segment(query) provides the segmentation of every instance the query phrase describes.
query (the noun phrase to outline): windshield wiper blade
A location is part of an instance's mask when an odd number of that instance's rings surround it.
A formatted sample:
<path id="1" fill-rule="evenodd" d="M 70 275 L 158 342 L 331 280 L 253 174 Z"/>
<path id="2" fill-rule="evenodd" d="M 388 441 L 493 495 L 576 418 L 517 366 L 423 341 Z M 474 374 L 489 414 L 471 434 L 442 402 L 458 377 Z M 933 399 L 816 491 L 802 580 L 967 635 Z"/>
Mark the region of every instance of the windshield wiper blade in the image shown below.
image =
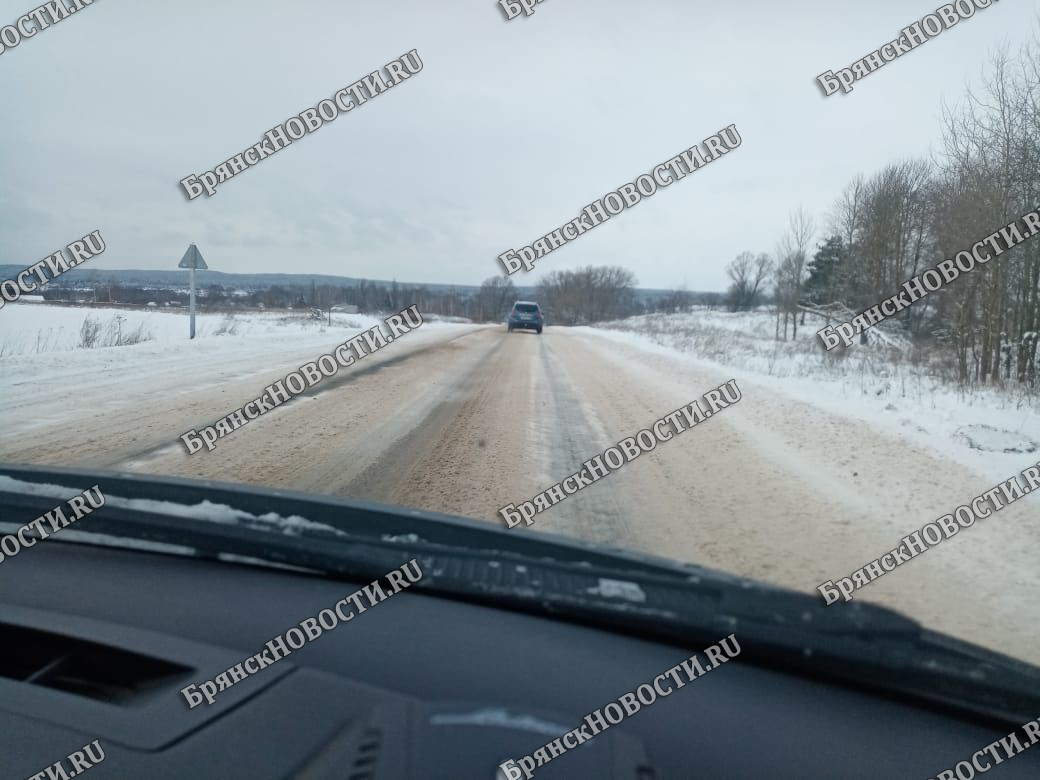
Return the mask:
<path id="1" fill-rule="evenodd" d="M 185 518 L 185 528 L 194 526 L 187 520 L 218 522 L 200 504 L 225 513 L 228 508 L 258 518 L 272 513 L 283 519 L 298 516 L 311 522 L 292 531 L 301 536 L 324 537 L 331 533 L 344 540 L 421 544 L 432 548 L 471 549 L 482 552 L 504 550 L 533 558 L 547 558 L 647 572 L 670 572 L 679 579 L 693 574 L 728 582 L 740 580 L 727 574 L 640 553 L 587 544 L 564 537 L 539 534 L 508 533 L 494 524 L 432 512 L 386 506 L 378 503 L 276 489 L 170 477 L 0 464 L 0 476 L 37 486 L 62 486 L 48 498 L 35 490 L 4 490 L 0 484 L 0 520 L 19 506 L 24 513 L 18 523 L 29 521 L 77 492 L 99 483 L 104 494 L 135 503 L 129 507 L 142 510 L 140 518 L 151 508 L 153 519 L 172 514 Z M 235 525 L 261 530 L 271 530 L 269 522 L 240 520 Z M 195 508 L 187 517 L 182 510 Z M 152 502 L 150 506 L 139 505 L 141 501 Z M 324 532 L 316 526 L 328 526 Z"/>
<path id="2" fill-rule="evenodd" d="M 856 603 L 828 606 L 818 597 L 763 585 L 742 586 L 676 582 L 670 578 L 636 573 L 616 591 L 630 593 L 629 598 L 603 598 L 602 587 L 588 587 L 597 578 L 618 576 L 616 572 L 595 567 L 578 571 L 571 565 L 549 562 L 527 569 L 532 576 L 574 582 L 569 590 L 557 584 L 545 590 L 527 592 L 514 586 L 494 586 L 467 579 L 456 582 L 433 581 L 440 593 L 449 590 L 465 597 L 479 591 L 485 603 L 546 614 L 641 638 L 687 646 L 703 646 L 733 633 L 744 648 L 742 660 L 872 692 L 913 699 L 1015 727 L 1033 718 L 1040 707 L 1040 668 L 921 627 L 918 622 L 885 607 Z M 643 598 L 632 600 L 632 584 L 641 590 Z"/>
<path id="3" fill-rule="evenodd" d="M 495 598 L 515 596 L 560 608 L 565 603 L 582 610 L 598 605 L 612 614 L 618 610 L 686 616 L 687 622 L 706 623 L 724 615 L 790 630 L 792 609 L 811 610 L 814 630 L 846 635 L 915 630 L 918 625 L 889 611 L 861 610 L 858 604 L 847 610 L 820 610 L 818 600 L 732 575 L 546 534 L 516 534 L 477 521 L 374 504 L 258 488 L 173 479 L 0 466 L 0 518 L 17 513 L 26 520 L 48 511 L 63 498 L 92 484 L 104 483 L 106 505 L 69 527 L 81 532 L 191 548 L 196 556 L 214 559 L 223 554 L 257 558 L 329 574 L 364 577 L 391 569 L 417 555 L 451 559 L 453 567 L 434 570 L 439 587 L 470 595 L 481 593 Z M 644 596 L 625 593 L 634 577 L 651 590 L 653 604 L 640 604 Z M 22 490 L 4 489 L 3 476 L 22 485 Z"/>
<path id="4" fill-rule="evenodd" d="M 0 466 L 0 474 L 23 484 L 22 490 L 0 480 L 0 520 L 27 522 L 92 484 L 101 484 L 108 498 L 104 506 L 70 526 L 78 531 L 190 548 L 195 556 L 214 559 L 231 554 L 353 580 L 370 581 L 416 557 L 425 576 L 417 585 L 436 594 L 559 618 L 674 644 L 711 643 L 733 632 L 746 648 L 744 659 L 842 683 L 915 697 L 1008 721 L 1026 722 L 1040 707 L 1040 669 L 930 631 L 892 610 L 857 602 L 826 607 L 820 598 L 721 573 L 544 534 L 515 534 L 484 523 L 414 510 L 265 489 L 161 478 Z M 230 521 L 228 508 L 248 515 Z"/>

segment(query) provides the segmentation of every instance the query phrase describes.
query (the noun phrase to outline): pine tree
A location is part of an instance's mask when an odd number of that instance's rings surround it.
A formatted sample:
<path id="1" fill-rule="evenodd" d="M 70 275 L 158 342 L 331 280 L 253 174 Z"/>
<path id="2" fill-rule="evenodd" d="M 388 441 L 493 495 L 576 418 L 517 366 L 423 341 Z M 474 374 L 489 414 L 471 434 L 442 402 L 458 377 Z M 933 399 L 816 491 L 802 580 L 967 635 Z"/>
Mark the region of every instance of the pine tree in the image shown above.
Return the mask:
<path id="1" fill-rule="evenodd" d="M 840 266 L 847 256 L 841 236 L 834 235 L 824 241 L 808 265 L 809 275 L 804 287 L 804 296 L 805 300 L 814 304 L 826 304 L 834 302 L 840 296 L 837 289 L 838 271 Z"/>

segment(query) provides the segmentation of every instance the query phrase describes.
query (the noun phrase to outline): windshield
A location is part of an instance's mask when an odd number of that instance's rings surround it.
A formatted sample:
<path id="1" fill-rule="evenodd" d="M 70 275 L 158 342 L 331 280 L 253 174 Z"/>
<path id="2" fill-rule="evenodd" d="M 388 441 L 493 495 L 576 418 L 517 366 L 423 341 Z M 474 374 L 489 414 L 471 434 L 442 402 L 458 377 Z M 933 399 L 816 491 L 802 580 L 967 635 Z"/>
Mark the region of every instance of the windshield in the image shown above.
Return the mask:
<path id="1" fill-rule="evenodd" d="M 186 0 L 121 14 L 105 3 L 84 3 L 60 20 L 9 13 L 0 32 L 0 90 L 5 94 L 0 191 L 0 462 L 218 481 L 369 501 L 475 519 L 513 537 L 552 534 L 728 573 L 809 594 L 835 613 L 866 602 L 889 607 L 937 631 L 1040 665 L 1034 629 L 1040 619 L 1040 396 L 1037 354 L 1040 330 L 1040 30 L 1033 4 L 992 3 L 911 47 L 898 31 L 920 20 L 904 3 L 881 3 L 870 30 L 843 29 L 801 4 L 745 9 L 762 23 L 740 28 L 731 12 L 674 2 L 579 9 L 558 0 L 509 16 L 520 0 L 450 10 L 422 3 L 323 5 L 318 25 L 286 17 L 284 4 L 252 2 L 247 25 L 237 4 Z M 662 29 L 703 30 L 695 44 L 653 47 L 619 59 L 618 41 L 659 41 Z"/>

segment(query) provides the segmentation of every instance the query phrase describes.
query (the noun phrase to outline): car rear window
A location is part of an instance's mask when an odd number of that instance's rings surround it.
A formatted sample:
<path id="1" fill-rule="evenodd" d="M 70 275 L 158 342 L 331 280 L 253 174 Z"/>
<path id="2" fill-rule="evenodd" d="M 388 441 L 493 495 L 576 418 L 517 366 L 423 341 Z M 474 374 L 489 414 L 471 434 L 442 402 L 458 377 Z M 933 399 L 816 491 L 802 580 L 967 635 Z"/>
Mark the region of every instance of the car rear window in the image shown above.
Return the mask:
<path id="1" fill-rule="evenodd" d="M 537 304 L 515 304 L 514 309 L 516 312 L 523 313 L 536 313 L 540 310 Z"/>

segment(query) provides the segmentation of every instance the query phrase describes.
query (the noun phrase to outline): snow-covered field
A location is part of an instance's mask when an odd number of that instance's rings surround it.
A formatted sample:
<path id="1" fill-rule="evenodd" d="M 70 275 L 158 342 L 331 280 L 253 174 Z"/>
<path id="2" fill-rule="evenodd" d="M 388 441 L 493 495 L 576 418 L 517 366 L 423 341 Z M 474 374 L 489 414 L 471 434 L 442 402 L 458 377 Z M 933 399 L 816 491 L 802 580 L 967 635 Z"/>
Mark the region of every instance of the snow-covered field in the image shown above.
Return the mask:
<path id="1" fill-rule="evenodd" d="M 816 332 L 824 323 L 810 315 L 799 329 L 797 340 L 775 341 L 775 318 L 771 311 L 737 312 L 699 310 L 684 314 L 648 315 L 605 324 L 595 331 L 617 341 L 724 368 L 737 379 L 745 378 L 815 405 L 830 412 L 858 419 L 954 460 L 997 482 L 1008 478 L 1040 459 L 1040 399 L 1018 390 L 977 389 L 966 391 L 952 382 L 946 365 L 923 359 L 913 361 L 893 350 L 878 346 L 852 346 L 843 358 L 820 349 Z"/>
<path id="2" fill-rule="evenodd" d="M 251 398 L 263 389 L 262 379 L 272 381 L 325 353 L 351 337 L 382 323 L 382 319 L 370 315 L 333 313 L 331 328 L 327 319 L 311 319 L 308 312 L 276 312 L 228 315 L 212 314 L 196 316 L 196 340 L 188 339 L 189 318 L 186 312 L 138 311 L 74 308 L 45 305 L 9 305 L 0 312 L 0 410 L 10 412 L 5 431 L 7 442 L 24 438 L 26 430 L 61 421 L 63 425 L 88 423 L 83 412 L 119 417 L 128 408 L 153 403 L 156 396 L 191 398 L 208 391 L 223 391 L 242 382 Z M 140 329 L 148 339 L 119 346 L 82 347 L 79 333 L 87 317 L 104 324 L 101 336 L 111 335 L 117 317 L 126 317 L 118 326 L 124 335 Z M 465 329 L 467 325 L 425 321 L 418 332 L 401 341 L 409 349 L 444 337 L 444 333 Z M 70 406 L 60 400 L 68 397 L 68 388 L 75 388 L 79 404 Z M 17 411 L 23 400 L 35 410 L 29 415 Z"/>
<path id="3" fill-rule="evenodd" d="M 148 342 L 165 345 L 188 341 L 189 317 L 185 310 L 172 311 L 140 309 L 91 308 L 9 304 L 0 313 L 0 357 L 36 354 Z M 236 336 L 248 339 L 275 336 L 281 338 L 304 334 L 322 334 L 328 327 L 328 319 L 314 320 L 307 311 L 294 312 L 257 312 L 226 314 L 202 313 L 196 315 L 196 339 L 209 339 Z M 332 312 L 333 332 L 345 329 L 368 329 L 379 321 L 370 316 Z"/>

